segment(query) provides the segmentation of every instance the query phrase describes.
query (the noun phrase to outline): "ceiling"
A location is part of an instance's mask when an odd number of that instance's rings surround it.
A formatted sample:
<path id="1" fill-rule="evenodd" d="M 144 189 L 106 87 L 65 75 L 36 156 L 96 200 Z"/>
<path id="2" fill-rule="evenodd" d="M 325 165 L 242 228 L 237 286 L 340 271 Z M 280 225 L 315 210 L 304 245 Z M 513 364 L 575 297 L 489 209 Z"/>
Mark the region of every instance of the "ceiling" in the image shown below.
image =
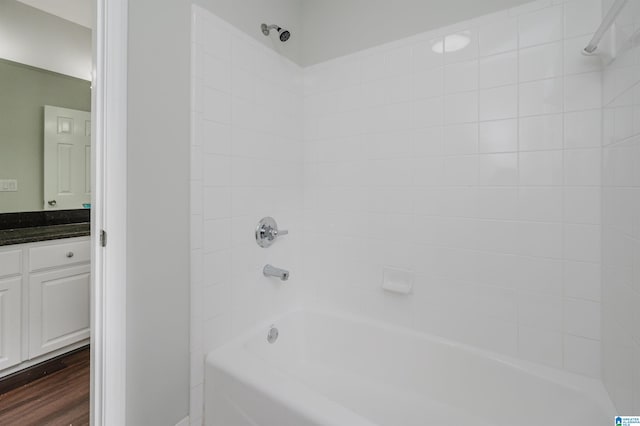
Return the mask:
<path id="1" fill-rule="evenodd" d="M 303 0 L 301 24 L 302 48 L 300 55 L 300 63 L 305 66 L 321 62 L 326 60 L 440 28 L 487 14 L 507 9 L 532 0 Z"/>
<path id="2" fill-rule="evenodd" d="M 17 0 L 22 3 L 75 23 L 88 28 L 92 28 L 93 15 L 92 8 L 93 4 L 93 0 Z"/>

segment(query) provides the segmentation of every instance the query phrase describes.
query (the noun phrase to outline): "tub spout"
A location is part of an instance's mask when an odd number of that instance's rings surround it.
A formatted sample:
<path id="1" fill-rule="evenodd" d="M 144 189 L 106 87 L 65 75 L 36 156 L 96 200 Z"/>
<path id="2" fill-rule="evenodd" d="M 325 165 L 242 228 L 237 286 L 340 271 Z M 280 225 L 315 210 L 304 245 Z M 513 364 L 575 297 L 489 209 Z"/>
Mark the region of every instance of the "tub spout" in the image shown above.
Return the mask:
<path id="1" fill-rule="evenodd" d="M 272 277 L 276 277 L 283 281 L 284 281 L 288 280 L 290 273 L 289 271 L 283 269 L 277 268 L 269 264 L 267 264 L 263 269 L 263 274 L 268 277 L 270 276 Z"/>

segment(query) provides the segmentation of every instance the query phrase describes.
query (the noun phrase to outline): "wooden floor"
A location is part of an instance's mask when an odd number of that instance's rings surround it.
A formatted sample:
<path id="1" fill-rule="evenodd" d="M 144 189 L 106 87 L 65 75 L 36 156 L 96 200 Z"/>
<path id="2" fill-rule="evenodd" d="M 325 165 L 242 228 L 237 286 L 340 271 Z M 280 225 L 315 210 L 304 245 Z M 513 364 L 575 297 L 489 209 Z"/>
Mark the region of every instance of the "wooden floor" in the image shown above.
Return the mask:
<path id="1" fill-rule="evenodd" d="M 66 367 L 30 383 L 0 395 L 0 425 L 5 426 L 50 425 L 71 426 L 89 425 L 90 356 L 87 348 L 72 354 L 64 359 Z"/>

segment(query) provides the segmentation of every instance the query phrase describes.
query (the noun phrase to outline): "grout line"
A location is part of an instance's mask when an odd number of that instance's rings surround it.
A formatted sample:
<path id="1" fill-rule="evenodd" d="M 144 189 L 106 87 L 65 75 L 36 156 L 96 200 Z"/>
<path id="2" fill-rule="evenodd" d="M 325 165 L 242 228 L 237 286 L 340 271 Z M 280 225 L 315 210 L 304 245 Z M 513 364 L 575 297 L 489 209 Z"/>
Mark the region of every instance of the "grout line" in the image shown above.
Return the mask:
<path id="1" fill-rule="evenodd" d="M 565 73 L 566 46 L 565 37 L 561 46 L 562 56 L 562 113 L 561 117 L 562 129 L 562 146 L 563 150 L 562 169 L 562 175 L 563 187 L 561 196 L 562 228 L 562 266 L 561 310 L 562 315 L 561 320 L 562 344 L 561 352 L 562 356 L 562 364 L 563 368 L 568 368 L 565 362 L 566 330 L 566 306 L 565 302 L 566 294 L 566 284 L 565 280 L 566 274 L 566 225 L 565 221 L 566 215 L 565 207 L 566 203 L 566 167 L 567 156 L 565 154 L 565 142 L 566 138 L 565 129 L 566 97 L 566 85 L 567 81 Z M 566 32 L 566 6 L 562 5 L 562 30 L 563 36 Z"/>
<path id="2" fill-rule="evenodd" d="M 521 166 L 520 158 L 521 156 L 520 130 L 521 124 L 520 110 L 521 96 L 520 90 L 521 86 L 520 79 L 520 56 L 521 52 L 520 39 L 520 16 L 515 17 L 517 30 L 516 35 L 516 43 L 517 47 L 516 52 L 516 63 L 517 101 L 516 110 L 517 114 L 516 123 L 516 149 L 517 155 L 516 160 L 518 189 L 517 190 L 517 216 L 519 220 L 522 216 L 521 207 L 522 203 Z M 523 357 L 521 345 L 520 346 L 521 338 L 520 334 L 522 323 L 522 316 L 520 299 L 521 293 L 521 289 L 516 289 L 516 308 L 517 330 L 517 352 L 519 357 Z"/>

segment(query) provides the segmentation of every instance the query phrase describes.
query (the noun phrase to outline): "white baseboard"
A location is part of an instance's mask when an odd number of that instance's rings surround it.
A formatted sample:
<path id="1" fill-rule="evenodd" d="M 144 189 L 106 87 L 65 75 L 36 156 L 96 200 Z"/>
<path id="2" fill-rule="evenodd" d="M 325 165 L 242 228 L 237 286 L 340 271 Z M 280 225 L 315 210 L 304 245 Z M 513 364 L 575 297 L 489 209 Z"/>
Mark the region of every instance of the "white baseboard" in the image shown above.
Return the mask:
<path id="1" fill-rule="evenodd" d="M 176 426 L 190 426 L 190 421 L 189 416 L 187 416 L 176 424 Z"/>

